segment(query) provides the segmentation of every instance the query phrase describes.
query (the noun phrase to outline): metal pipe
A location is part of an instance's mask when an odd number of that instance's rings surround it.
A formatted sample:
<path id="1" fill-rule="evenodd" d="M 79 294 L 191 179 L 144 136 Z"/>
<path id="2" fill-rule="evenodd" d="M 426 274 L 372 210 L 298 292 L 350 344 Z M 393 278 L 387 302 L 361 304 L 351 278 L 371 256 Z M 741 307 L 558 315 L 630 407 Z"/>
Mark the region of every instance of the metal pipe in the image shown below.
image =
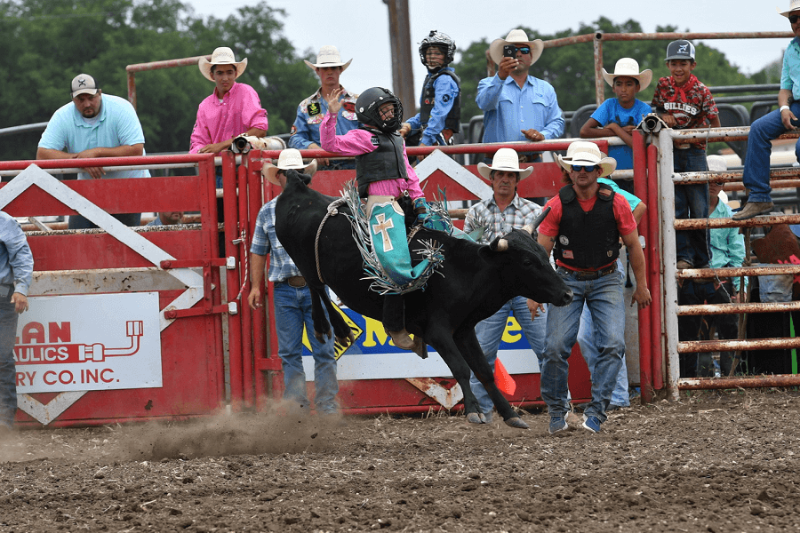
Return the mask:
<path id="1" fill-rule="evenodd" d="M 726 218 L 720 219 L 684 219 L 676 220 L 674 226 L 675 230 L 700 229 L 711 229 L 733 227 L 742 227 L 769 226 L 783 224 L 800 224 L 800 214 L 793 214 L 789 215 L 765 215 L 746 220 L 735 220 Z"/>
<path id="2" fill-rule="evenodd" d="M 792 275 L 800 273 L 800 265 L 787 264 L 783 265 L 769 265 L 754 267 L 750 266 L 746 267 L 733 267 L 686 269 L 677 271 L 676 278 L 681 279 L 706 278 L 718 277 L 723 278 L 743 276 L 776 275 L 784 275 L 788 274 Z"/>
<path id="3" fill-rule="evenodd" d="M 725 103 L 729 104 L 734 103 L 744 103 L 767 102 L 772 102 L 777 103 L 778 100 L 777 95 L 756 95 L 734 96 L 715 96 L 714 99 L 715 103 Z"/>
<path id="4" fill-rule="evenodd" d="M 673 183 L 702 183 L 707 182 L 740 183 L 743 175 L 743 170 L 729 171 L 723 172 L 712 172 L 706 171 L 675 174 L 672 177 Z M 789 167 L 787 168 L 778 168 L 770 170 L 770 177 L 776 181 L 800 176 L 800 167 Z"/>
<path id="5" fill-rule="evenodd" d="M 690 305 L 679 305 L 676 313 L 680 316 L 699 316 L 754 313 L 781 312 L 800 311 L 800 301 L 791 301 L 789 302 L 784 302 L 764 303 L 760 302 L 750 303 L 706 304 Z"/>
<path id="6" fill-rule="evenodd" d="M 249 248 L 248 244 L 250 235 L 247 227 L 242 225 L 246 221 L 248 200 L 247 169 L 246 165 L 239 165 L 238 170 L 238 203 L 237 230 L 239 234 L 239 242 L 235 245 L 238 253 L 238 266 L 237 270 L 239 282 L 235 288 L 237 292 L 234 300 L 227 300 L 237 302 L 239 306 L 239 321 L 241 341 L 241 350 L 243 365 L 243 405 L 247 408 L 255 408 L 255 389 L 253 381 L 254 371 L 254 365 L 251 334 L 252 330 L 251 323 L 252 323 L 251 310 L 248 304 L 249 286 L 248 258 Z"/>
<path id="7" fill-rule="evenodd" d="M 180 163 L 197 163 L 214 158 L 214 154 L 185 154 L 181 155 L 163 155 L 97 158 L 40 160 L 32 161 L 28 160 L 6 161 L 0 161 L 0 170 L 24 170 L 32 164 L 36 164 L 39 168 L 46 170 L 67 168 L 76 169 L 88 167 L 124 166 L 146 165 L 164 165 Z"/>
<path id="8" fill-rule="evenodd" d="M 721 351 L 746 350 L 789 349 L 794 348 L 800 348 L 800 337 L 793 338 L 781 338 L 737 340 L 682 341 L 678 343 L 678 353 L 710 352 Z"/>
<path id="9" fill-rule="evenodd" d="M 743 93 L 748 92 L 771 91 L 777 93 L 780 88 L 780 84 L 776 83 L 777 84 L 756 84 L 736 86 L 724 86 L 708 87 L 712 94 L 723 93 Z"/>
<path id="10" fill-rule="evenodd" d="M 599 107 L 604 102 L 604 80 L 602 74 L 603 66 L 602 33 L 600 32 L 596 32 L 593 40 L 594 56 L 595 81 L 596 103 Z"/>
<path id="11" fill-rule="evenodd" d="M 790 387 L 800 385 L 800 375 L 766 375 L 742 378 L 682 378 L 678 383 L 678 389 L 683 390 L 750 388 L 781 387 Z"/>
<path id="12" fill-rule="evenodd" d="M 647 238 L 647 242 L 652 260 L 649 264 L 648 270 L 651 279 L 649 285 L 652 301 L 649 307 L 651 316 L 650 320 L 652 345 L 652 367 L 653 385 L 655 390 L 662 390 L 664 381 L 662 369 L 664 359 L 665 331 L 663 317 L 662 294 L 663 296 L 663 264 L 661 260 L 660 215 L 663 209 L 659 200 L 658 151 L 656 145 L 649 145 L 647 149 L 648 183 L 648 210 L 649 234 Z"/>
<path id="13" fill-rule="evenodd" d="M 645 340 L 650 338 L 651 326 L 651 311 L 648 307 L 638 312 L 639 356 L 641 401 L 645 403 L 651 402 L 653 397 L 652 360 L 651 344 Z M 649 193 L 648 189 L 646 149 L 644 137 L 640 131 L 636 130 L 633 134 L 634 192 L 639 199 L 648 199 Z M 645 244 L 644 251 L 646 265 L 652 265 L 649 251 L 649 218 L 645 216 L 640 223 L 640 233 L 644 236 Z M 647 276 L 648 287 L 652 286 L 650 276 Z M 652 269 L 646 269 L 647 273 Z"/>
<path id="14" fill-rule="evenodd" d="M 674 209 L 665 208 L 661 210 L 662 238 L 662 257 L 664 272 L 664 327 L 666 334 L 666 344 L 669 378 L 667 386 L 673 400 L 678 400 L 678 390 L 676 386 L 680 369 L 677 347 L 678 337 L 678 320 L 676 309 L 678 304 L 677 285 L 674 281 L 677 270 L 676 265 L 676 249 L 675 216 Z M 674 171 L 672 130 L 668 129 L 660 132 L 657 137 L 659 153 L 659 166 L 660 202 L 662 206 L 674 206 L 675 199 L 674 186 L 671 180 L 665 177 L 673 176 Z"/>
<path id="15" fill-rule="evenodd" d="M 0 128 L 0 136 L 13 135 L 30 132 L 43 131 L 47 127 L 48 122 L 42 122 L 38 123 L 9 127 Z"/>

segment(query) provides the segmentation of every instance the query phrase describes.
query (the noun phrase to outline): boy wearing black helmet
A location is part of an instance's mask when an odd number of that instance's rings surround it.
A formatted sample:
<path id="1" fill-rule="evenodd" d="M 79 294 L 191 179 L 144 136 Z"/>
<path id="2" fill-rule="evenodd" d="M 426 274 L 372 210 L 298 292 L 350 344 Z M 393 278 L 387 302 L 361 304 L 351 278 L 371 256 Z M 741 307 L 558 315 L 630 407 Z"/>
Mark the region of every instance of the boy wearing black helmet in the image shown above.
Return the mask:
<path id="1" fill-rule="evenodd" d="M 405 328 L 403 294 L 420 288 L 419 280 L 434 266 L 427 258 L 413 268 L 407 244 L 404 214 L 397 201 L 401 196 L 409 196 L 413 201 L 418 213 L 428 210 L 416 173 L 409 163 L 403 140 L 398 132 L 403 111 L 401 101 L 388 89 L 373 87 L 363 92 L 356 101 L 356 113 L 363 126 L 341 135 L 336 134 L 337 115 L 342 104 L 339 98 L 342 89 L 337 89 L 327 97 L 328 110 L 320 126 L 321 146 L 325 150 L 347 156 L 355 156 L 358 190 L 361 197 L 367 197 L 366 211 L 375 253 L 385 273 L 399 289 L 385 296 L 383 311 L 383 325 L 396 346 L 426 356 L 424 341 L 419 337 L 412 340 Z"/>
<path id="2" fill-rule="evenodd" d="M 408 145 L 430 146 L 449 143 L 452 136 L 460 130 L 460 81 L 453 68 L 448 66 L 453 61 L 456 48 L 455 42 L 446 34 L 433 30 L 421 43 L 419 49 L 420 60 L 428 70 L 420 99 L 420 112 L 401 125 L 400 134 L 407 139 Z"/>
<path id="3" fill-rule="evenodd" d="M 685 39 L 668 43 L 666 60 L 671 76 L 660 78 L 651 104 L 667 125 L 674 129 L 719 128 L 720 124 L 717 107 L 709 89 L 696 78 L 692 72 L 696 66 L 694 45 Z M 710 258 L 707 229 L 676 231 L 677 256 L 677 268 L 708 268 Z M 708 218 L 708 183 L 691 185 L 680 185 L 675 188 L 675 219 Z M 676 143 L 674 147 L 674 172 L 708 171 L 705 140 L 697 139 L 686 143 Z"/>

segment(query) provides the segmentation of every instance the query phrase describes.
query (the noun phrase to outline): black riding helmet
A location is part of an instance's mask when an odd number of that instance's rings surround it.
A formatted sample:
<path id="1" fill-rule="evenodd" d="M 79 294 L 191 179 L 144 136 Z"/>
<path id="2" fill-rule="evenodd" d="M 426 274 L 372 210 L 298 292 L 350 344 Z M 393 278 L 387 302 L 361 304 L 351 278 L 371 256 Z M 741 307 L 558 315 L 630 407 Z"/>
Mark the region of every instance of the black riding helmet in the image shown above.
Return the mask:
<path id="1" fill-rule="evenodd" d="M 357 118 L 363 123 L 377 128 L 381 131 L 388 134 L 397 131 L 400 127 L 403 114 L 402 102 L 388 89 L 380 87 L 373 87 L 361 93 L 356 102 L 356 110 Z M 394 106 L 394 117 L 386 121 L 381 120 L 378 110 L 384 103 L 392 103 Z"/>

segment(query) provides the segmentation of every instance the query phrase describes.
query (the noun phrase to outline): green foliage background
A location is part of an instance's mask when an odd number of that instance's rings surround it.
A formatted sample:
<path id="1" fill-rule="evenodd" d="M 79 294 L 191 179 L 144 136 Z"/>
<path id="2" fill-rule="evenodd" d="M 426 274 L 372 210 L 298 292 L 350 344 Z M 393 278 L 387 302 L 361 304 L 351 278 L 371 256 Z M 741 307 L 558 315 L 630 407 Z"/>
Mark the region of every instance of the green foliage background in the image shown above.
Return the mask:
<path id="1" fill-rule="evenodd" d="M 255 88 L 269 114 L 269 133 L 288 132 L 294 120 L 298 101 L 318 88 L 316 76 L 304 64 L 300 55 L 282 33 L 282 10 L 271 8 L 265 0 L 239 9 L 225 19 L 195 16 L 190 6 L 177 0 L 0 0 L 0 47 L 4 52 L 0 61 L 0 92 L 6 105 L 0 116 L 0 128 L 48 121 L 54 111 L 70 101 L 68 86 L 74 76 L 83 71 L 95 76 L 104 93 L 127 97 L 126 65 L 210 54 L 218 46 L 230 46 L 238 58 L 248 57 L 248 68 L 239 80 Z M 196 66 L 136 73 L 137 110 L 144 129 L 147 153 L 187 151 L 198 104 L 213 91 L 213 84 L 204 78 Z M 41 133 L 2 137 L 0 159 L 7 160 L 35 158 L 36 147 Z"/>
<path id="2" fill-rule="evenodd" d="M 284 10 L 271 8 L 266 0 L 238 9 L 227 18 L 197 17 L 188 3 L 175 0 L 0 0 L 0 91 L 5 105 L 0 116 L 0 128 L 48 121 L 55 110 L 69 102 L 68 82 L 78 73 L 85 72 L 94 75 L 106 93 L 127 97 L 126 65 L 209 54 L 218 46 L 231 46 L 238 58 L 248 57 L 248 68 L 239 80 L 255 88 L 269 114 L 270 134 L 287 133 L 294 119 L 298 102 L 319 87 L 316 77 L 300 60 L 313 58 L 301 55 L 282 33 Z M 198 105 L 214 88 L 194 66 L 136 73 L 138 113 L 144 128 L 147 153 L 186 152 Z M 592 43 L 546 49 L 531 72 L 554 85 L 562 110 L 573 110 L 594 101 Z M 776 82 L 780 74 L 780 60 L 748 79 L 716 49 L 701 44 L 697 46 L 697 77 L 708 85 Z M 485 52 L 489 43 L 484 39 L 460 48 L 459 62 L 453 64 L 462 80 L 462 121 L 481 113 L 474 102 L 477 84 L 486 74 Z M 619 57 L 637 58 L 642 68 L 652 68 L 655 80 L 668 73 L 663 61 L 666 41 L 604 42 L 604 66 L 610 71 Z M 642 32 L 641 25 L 632 19 L 618 25 L 603 16 L 592 24 L 549 34 L 523 27 L 531 38 L 551 39 L 602 31 L 608 33 Z M 0 160 L 34 159 L 40 132 L 0 138 Z M 649 102 L 655 82 L 639 98 Z M 674 27 L 660 27 L 657 31 L 675 31 Z M 607 87 L 607 97 L 614 96 Z"/>

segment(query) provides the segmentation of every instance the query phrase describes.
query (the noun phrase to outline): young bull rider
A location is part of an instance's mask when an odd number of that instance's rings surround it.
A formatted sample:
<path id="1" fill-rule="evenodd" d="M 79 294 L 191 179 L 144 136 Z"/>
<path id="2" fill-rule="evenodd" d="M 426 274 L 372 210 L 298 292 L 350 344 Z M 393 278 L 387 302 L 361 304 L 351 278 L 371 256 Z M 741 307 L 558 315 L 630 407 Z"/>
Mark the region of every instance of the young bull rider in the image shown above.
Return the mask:
<path id="1" fill-rule="evenodd" d="M 320 133 L 322 148 L 328 151 L 356 158 L 356 173 L 359 195 L 367 198 L 366 210 L 375 253 L 386 275 L 400 289 L 385 296 L 383 311 L 383 324 L 395 345 L 400 348 L 413 351 L 422 357 L 425 352 L 424 342 L 418 337 L 412 340 L 406 329 L 403 294 L 420 288 L 420 281 L 432 265 L 427 258 L 412 268 L 403 212 L 397 201 L 402 196 L 411 197 L 418 214 L 427 213 L 427 206 L 416 173 L 409 163 L 403 140 L 398 132 L 403 111 L 401 101 L 388 89 L 373 87 L 361 94 L 356 103 L 356 113 L 363 127 L 349 131 L 343 135 L 336 135 L 337 114 L 342 104 L 340 100 L 341 89 L 335 90 L 327 99 L 328 111 L 321 124 Z"/>

